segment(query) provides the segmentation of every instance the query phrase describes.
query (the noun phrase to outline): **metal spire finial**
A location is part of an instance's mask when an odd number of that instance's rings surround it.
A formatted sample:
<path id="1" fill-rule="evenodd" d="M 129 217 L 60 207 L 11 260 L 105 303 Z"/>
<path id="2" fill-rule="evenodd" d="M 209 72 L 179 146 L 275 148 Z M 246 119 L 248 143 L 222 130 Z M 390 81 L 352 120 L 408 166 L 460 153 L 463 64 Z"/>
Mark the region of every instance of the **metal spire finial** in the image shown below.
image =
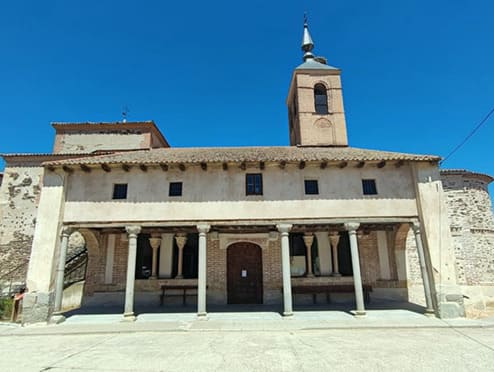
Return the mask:
<path id="1" fill-rule="evenodd" d="M 304 15 L 304 27 L 302 44 L 301 48 L 304 53 L 303 60 L 305 61 L 308 59 L 312 59 L 315 57 L 314 56 L 311 52 L 314 46 L 314 44 L 310 35 L 308 28 L 307 18 L 307 14 L 305 12 Z"/>

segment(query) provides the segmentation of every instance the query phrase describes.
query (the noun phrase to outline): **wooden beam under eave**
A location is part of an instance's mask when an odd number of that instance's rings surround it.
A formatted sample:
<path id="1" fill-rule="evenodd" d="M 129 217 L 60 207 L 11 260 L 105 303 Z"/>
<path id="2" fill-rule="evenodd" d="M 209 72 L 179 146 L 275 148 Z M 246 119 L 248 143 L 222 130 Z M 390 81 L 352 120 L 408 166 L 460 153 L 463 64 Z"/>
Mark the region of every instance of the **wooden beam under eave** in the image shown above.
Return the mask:
<path id="1" fill-rule="evenodd" d="M 244 162 L 243 161 L 240 165 L 240 169 L 245 170 L 246 170 L 246 163 Z"/>
<path id="2" fill-rule="evenodd" d="M 323 169 L 327 168 L 328 163 L 325 161 L 324 161 L 320 163 L 320 168 Z"/>
<path id="3" fill-rule="evenodd" d="M 286 161 L 283 160 L 279 162 L 279 166 L 282 170 L 283 169 L 286 167 Z"/>
<path id="4" fill-rule="evenodd" d="M 306 165 L 306 162 L 304 161 L 300 161 L 299 164 L 299 169 L 304 169 Z"/>
<path id="5" fill-rule="evenodd" d="M 104 163 L 102 165 L 101 163 L 101 168 L 106 172 L 111 172 L 111 169 L 109 165 Z"/>
<path id="6" fill-rule="evenodd" d="M 224 171 L 228 170 L 228 163 L 224 162 L 223 164 L 222 162 L 222 168 Z"/>
<path id="7" fill-rule="evenodd" d="M 84 164 L 80 164 L 80 169 L 85 172 L 88 173 L 92 172 L 91 171 L 91 168 Z"/>
<path id="8" fill-rule="evenodd" d="M 259 168 L 262 170 L 266 169 L 265 168 L 265 163 L 264 161 L 260 161 L 259 164 Z"/>
<path id="9" fill-rule="evenodd" d="M 201 162 L 200 165 L 202 170 L 207 171 L 207 163 L 203 162 Z"/>
<path id="10" fill-rule="evenodd" d="M 69 174 L 72 174 L 74 171 L 74 169 L 68 166 L 64 165 L 65 166 L 62 166 L 63 171 Z"/>
<path id="11" fill-rule="evenodd" d="M 361 161 L 357 163 L 356 167 L 359 168 L 363 168 L 365 166 L 365 162 L 363 161 Z"/>
<path id="12" fill-rule="evenodd" d="M 342 169 L 346 167 L 347 167 L 348 163 L 349 162 L 344 161 L 342 163 L 341 161 L 338 165 L 339 168 Z"/>
<path id="13" fill-rule="evenodd" d="M 139 167 L 143 172 L 147 172 L 148 168 L 145 164 L 140 164 Z"/>
<path id="14" fill-rule="evenodd" d="M 395 163 L 395 167 L 398 168 L 404 165 L 404 161 L 402 160 L 400 160 Z"/>
<path id="15" fill-rule="evenodd" d="M 167 172 L 169 168 L 167 164 L 160 164 L 161 169 L 166 172 L 166 170 Z"/>
<path id="16" fill-rule="evenodd" d="M 382 168 L 386 165 L 386 161 L 382 161 L 377 164 L 377 168 Z"/>
<path id="17" fill-rule="evenodd" d="M 122 166 L 122 168 L 125 172 L 129 172 L 131 168 L 131 166 L 127 164 L 122 164 L 121 168 Z"/>
<path id="18" fill-rule="evenodd" d="M 178 166 L 181 171 L 185 171 L 186 169 L 185 165 L 183 164 L 179 164 L 179 166 Z"/>

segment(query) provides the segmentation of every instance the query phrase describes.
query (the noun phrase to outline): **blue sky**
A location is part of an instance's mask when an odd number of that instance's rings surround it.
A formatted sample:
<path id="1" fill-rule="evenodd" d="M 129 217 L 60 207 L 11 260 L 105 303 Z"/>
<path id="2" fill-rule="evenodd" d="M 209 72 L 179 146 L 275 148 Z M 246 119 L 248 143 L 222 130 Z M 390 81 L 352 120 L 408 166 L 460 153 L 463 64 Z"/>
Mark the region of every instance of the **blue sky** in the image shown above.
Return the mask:
<path id="1" fill-rule="evenodd" d="M 272 2 L 252 0 L 247 2 L 223 1 L 200 2 L 126 1 L 28 1 L 2 2 L 0 9 L 0 153 L 51 151 L 53 132 L 50 121 L 120 121 L 122 106 L 129 106 L 128 120 L 154 120 L 173 146 L 288 145 L 287 114 L 284 102 L 293 68 L 302 62 L 300 47 L 303 12 L 308 11 L 310 29 L 315 45 L 315 54 L 325 56 L 329 64 L 342 69 L 343 92 L 350 146 L 396 151 L 445 155 L 458 144 L 494 105 L 494 51 L 492 47 L 494 2 L 490 1 L 305 1 Z M 465 168 L 494 175 L 494 163 L 491 157 L 494 134 L 494 117 L 443 166 L 450 168 Z"/>

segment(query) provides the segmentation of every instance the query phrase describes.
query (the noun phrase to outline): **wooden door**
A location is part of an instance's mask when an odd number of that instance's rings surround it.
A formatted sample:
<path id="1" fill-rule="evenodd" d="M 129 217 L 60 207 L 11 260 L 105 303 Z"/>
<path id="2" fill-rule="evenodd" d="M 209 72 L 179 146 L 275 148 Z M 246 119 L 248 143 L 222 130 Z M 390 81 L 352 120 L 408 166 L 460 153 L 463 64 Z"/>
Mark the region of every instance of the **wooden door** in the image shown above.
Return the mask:
<path id="1" fill-rule="evenodd" d="M 227 251 L 227 278 L 228 304 L 263 304 L 263 299 L 262 261 L 262 254 L 261 249 L 258 245 L 251 243 L 237 243 L 230 245 Z"/>

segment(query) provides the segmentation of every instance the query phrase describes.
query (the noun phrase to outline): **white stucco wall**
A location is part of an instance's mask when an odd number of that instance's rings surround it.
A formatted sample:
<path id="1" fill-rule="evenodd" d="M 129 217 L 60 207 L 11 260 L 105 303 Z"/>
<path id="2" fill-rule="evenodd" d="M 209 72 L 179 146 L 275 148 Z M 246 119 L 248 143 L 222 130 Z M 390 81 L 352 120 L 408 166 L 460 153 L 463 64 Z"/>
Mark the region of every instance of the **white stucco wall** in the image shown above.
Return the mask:
<path id="1" fill-rule="evenodd" d="M 55 152 L 60 153 L 85 153 L 100 150 L 106 150 L 110 149 L 114 150 L 121 149 L 135 149 L 147 147 L 146 143 L 150 141 L 146 138 L 150 133 L 127 133 L 97 133 L 90 132 L 86 133 L 68 133 L 61 135 L 57 138 Z"/>
<path id="2" fill-rule="evenodd" d="M 65 222 L 171 221 L 190 220 L 269 219 L 347 217 L 408 217 L 417 215 L 417 211 L 411 171 L 406 165 L 400 168 L 388 167 L 380 169 L 373 167 L 359 169 L 350 167 L 344 169 L 332 168 L 322 170 L 317 166 L 309 166 L 302 170 L 292 164 L 283 170 L 276 166 L 268 167 L 262 171 L 254 168 L 243 171 L 231 165 L 227 171 L 210 166 L 206 172 L 198 167 L 187 167 L 186 171 L 170 169 L 167 173 L 158 168 L 150 168 L 145 173 L 135 167 L 128 172 L 118 169 L 107 172 L 96 170 L 88 173 L 77 171 L 68 176 L 68 185 L 65 209 Z M 245 173 L 263 173 L 263 196 L 245 196 Z M 376 179 L 378 196 L 362 196 L 362 178 Z M 112 200 L 113 183 L 128 183 L 128 195 L 126 200 Z M 304 179 L 317 179 L 319 183 L 319 195 L 304 195 Z M 183 181 L 183 197 L 168 197 L 169 182 Z"/>

